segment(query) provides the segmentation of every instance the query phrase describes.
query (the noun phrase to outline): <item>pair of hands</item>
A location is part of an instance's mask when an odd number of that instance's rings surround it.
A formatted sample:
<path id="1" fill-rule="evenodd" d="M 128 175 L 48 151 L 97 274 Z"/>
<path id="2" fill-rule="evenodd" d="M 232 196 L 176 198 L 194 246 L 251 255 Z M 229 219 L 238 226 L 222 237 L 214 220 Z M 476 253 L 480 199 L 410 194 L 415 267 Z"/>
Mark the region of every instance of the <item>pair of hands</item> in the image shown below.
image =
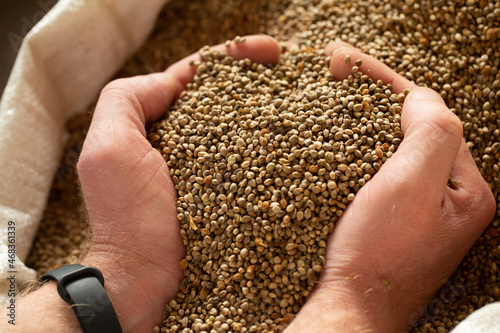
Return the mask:
<path id="1" fill-rule="evenodd" d="M 360 70 L 374 78 L 392 84 L 395 92 L 412 89 L 403 106 L 402 127 L 405 137 L 397 152 L 360 191 L 337 224 L 329 239 L 326 266 L 317 288 L 286 332 L 323 331 L 347 332 L 369 330 L 373 332 L 399 332 L 408 329 L 415 314 L 424 309 L 435 293 L 456 268 L 465 254 L 492 218 L 495 208 L 493 196 L 479 173 L 462 136 L 462 123 L 448 109 L 439 95 L 431 90 L 417 87 L 378 61 L 347 44 L 333 43 L 327 47 L 326 53 L 331 55 L 331 71 L 336 78 L 342 79 L 350 75 L 350 66 L 344 63 L 345 55 L 364 60 Z M 163 157 L 146 141 L 145 124 L 159 118 L 192 78 L 195 70 L 188 62 L 198 56 L 194 55 L 175 64 L 162 73 L 113 81 L 102 91 L 78 165 L 78 172 L 93 234 L 91 249 L 82 263 L 100 268 L 106 278 L 106 288 L 125 332 L 146 331 L 161 321 L 164 304 L 176 296 L 183 275 L 179 263 L 185 253 L 176 216 L 176 192 Z M 259 63 L 277 63 L 281 47 L 272 39 L 265 36 L 248 36 L 246 42 L 226 48 L 222 45 L 215 47 L 238 59 L 247 57 Z M 446 186 L 450 176 L 461 185 L 455 189 Z"/>

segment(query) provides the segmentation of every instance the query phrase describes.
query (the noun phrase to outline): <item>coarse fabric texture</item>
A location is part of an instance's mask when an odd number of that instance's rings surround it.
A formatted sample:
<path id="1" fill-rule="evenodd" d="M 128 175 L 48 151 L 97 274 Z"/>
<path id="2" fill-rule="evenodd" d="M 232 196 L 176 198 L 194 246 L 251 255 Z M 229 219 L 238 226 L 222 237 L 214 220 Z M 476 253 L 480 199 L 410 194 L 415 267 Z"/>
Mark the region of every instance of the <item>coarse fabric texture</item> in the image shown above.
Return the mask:
<path id="1" fill-rule="evenodd" d="M 500 332 L 500 303 L 492 303 L 485 306 L 474 312 L 457 326 L 455 328 L 451 333 L 496 333 Z"/>
<path id="2" fill-rule="evenodd" d="M 0 103 L 0 300 L 0 305 L 8 300 L 7 294 L 12 287 L 8 277 L 15 274 L 16 294 L 25 283 L 36 278 L 35 271 L 27 268 L 23 263 L 29 252 L 41 217 L 46 204 L 52 181 L 62 152 L 65 120 L 86 109 L 96 97 L 102 88 L 123 65 L 126 60 L 139 48 L 151 31 L 162 8 L 168 0 L 61 0 L 32 30 L 24 40 Z M 8 241 L 8 221 L 15 222 L 15 238 L 11 238 L 11 244 L 15 239 L 15 263 L 9 263 Z"/>

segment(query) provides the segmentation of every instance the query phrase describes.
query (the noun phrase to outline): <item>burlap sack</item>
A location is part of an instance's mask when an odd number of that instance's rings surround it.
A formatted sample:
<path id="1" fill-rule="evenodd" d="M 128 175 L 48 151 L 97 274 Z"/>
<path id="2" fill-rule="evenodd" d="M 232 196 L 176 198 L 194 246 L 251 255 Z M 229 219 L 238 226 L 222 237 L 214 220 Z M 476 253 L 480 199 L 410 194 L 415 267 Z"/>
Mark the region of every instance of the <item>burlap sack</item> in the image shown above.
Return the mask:
<path id="1" fill-rule="evenodd" d="M 96 97 L 101 89 L 124 63 L 141 45 L 152 29 L 160 11 L 168 0 L 61 0 L 32 30 L 24 40 L 0 103 L 0 305 L 8 299 L 7 294 L 15 287 L 16 295 L 26 280 L 36 279 L 35 272 L 25 266 L 23 262 L 29 253 L 40 219 L 46 204 L 51 184 L 62 152 L 65 121 L 76 113 L 85 110 Z"/>

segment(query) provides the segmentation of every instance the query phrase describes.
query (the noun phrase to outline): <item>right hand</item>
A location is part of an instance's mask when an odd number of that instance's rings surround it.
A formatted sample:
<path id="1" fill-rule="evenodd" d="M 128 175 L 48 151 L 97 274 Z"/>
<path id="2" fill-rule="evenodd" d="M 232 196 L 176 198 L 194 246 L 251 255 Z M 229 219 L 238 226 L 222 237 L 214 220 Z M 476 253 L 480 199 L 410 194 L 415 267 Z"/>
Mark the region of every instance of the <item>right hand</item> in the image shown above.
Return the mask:
<path id="1" fill-rule="evenodd" d="M 462 123 L 447 107 L 438 93 L 426 88 L 419 88 L 375 59 L 343 43 L 335 43 L 326 49 L 332 51 L 331 71 L 338 80 L 349 76 L 351 66 L 343 62 L 348 53 L 352 60 L 363 59 L 360 71 L 393 86 L 393 90 L 398 93 L 408 88 L 412 90 L 405 100 L 402 115 L 402 129 L 405 136 L 396 153 L 358 193 L 337 223 L 328 240 L 325 268 L 317 287 L 286 332 L 407 332 L 413 322 L 426 307 L 440 287 L 458 266 L 464 256 L 491 220 L 495 211 L 495 200 L 488 186 L 481 176 L 462 136 Z M 449 176 L 459 182 L 459 188 L 447 187 Z"/>

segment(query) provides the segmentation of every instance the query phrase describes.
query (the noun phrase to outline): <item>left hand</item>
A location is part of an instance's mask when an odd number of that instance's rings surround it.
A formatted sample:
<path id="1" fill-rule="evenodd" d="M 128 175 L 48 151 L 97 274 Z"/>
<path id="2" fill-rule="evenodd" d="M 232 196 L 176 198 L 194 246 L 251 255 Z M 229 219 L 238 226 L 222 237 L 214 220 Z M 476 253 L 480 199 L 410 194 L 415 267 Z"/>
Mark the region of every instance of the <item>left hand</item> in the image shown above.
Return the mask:
<path id="1" fill-rule="evenodd" d="M 171 179 L 169 169 L 162 156 L 146 139 L 145 124 L 159 118 L 194 75 L 196 69 L 189 65 L 190 60 L 200 58 L 195 54 L 171 66 L 166 72 L 117 80 L 107 85 L 102 92 L 78 163 L 78 173 L 92 231 L 92 246 L 82 264 L 96 266 L 103 272 L 106 282 L 105 286 L 125 332 L 148 331 L 161 321 L 165 303 L 176 296 L 183 274 L 178 264 L 184 256 L 185 250 L 180 234 L 180 226 L 177 218 L 176 203 L 177 195 Z M 280 47 L 274 39 L 266 36 L 248 36 L 245 43 L 234 45 L 226 49 L 223 44 L 215 47 L 237 59 L 249 58 L 253 61 L 263 63 L 276 63 L 280 55 Z"/>
<path id="2" fill-rule="evenodd" d="M 331 59 L 331 72 L 339 80 L 351 75 L 351 65 L 345 65 L 344 58 L 350 54 L 352 61 L 362 59 L 361 71 L 374 79 L 392 84 L 394 92 L 399 93 L 408 88 L 412 90 L 405 100 L 401 117 L 401 126 L 405 136 L 397 151 L 368 183 L 361 188 L 336 224 L 328 240 L 325 267 L 317 286 L 297 316 L 288 328 L 286 332 L 370 332 L 374 333 L 407 332 L 441 286 L 457 267 L 464 256 L 491 220 L 496 206 L 491 190 L 482 178 L 462 136 L 462 123 L 447 107 L 438 93 L 426 88 L 419 88 L 375 59 L 343 43 L 334 43 L 327 48 L 333 52 Z M 460 184 L 457 188 L 447 186 L 450 176 Z"/>

